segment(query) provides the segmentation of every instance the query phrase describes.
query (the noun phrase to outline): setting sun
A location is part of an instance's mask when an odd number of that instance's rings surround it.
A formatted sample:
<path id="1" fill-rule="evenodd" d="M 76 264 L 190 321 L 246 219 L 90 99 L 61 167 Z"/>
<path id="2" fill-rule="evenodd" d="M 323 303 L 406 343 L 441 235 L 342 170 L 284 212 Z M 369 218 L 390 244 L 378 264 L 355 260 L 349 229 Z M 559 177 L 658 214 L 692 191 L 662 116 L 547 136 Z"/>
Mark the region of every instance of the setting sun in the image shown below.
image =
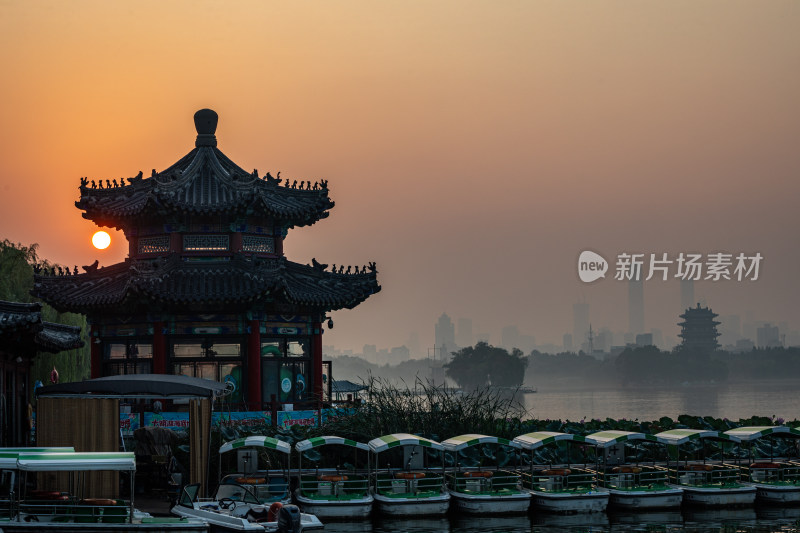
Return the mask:
<path id="1" fill-rule="evenodd" d="M 111 239 L 108 233 L 104 231 L 98 231 L 93 235 L 92 240 L 93 245 L 98 249 L 106 249 L 110 244 Z"/>

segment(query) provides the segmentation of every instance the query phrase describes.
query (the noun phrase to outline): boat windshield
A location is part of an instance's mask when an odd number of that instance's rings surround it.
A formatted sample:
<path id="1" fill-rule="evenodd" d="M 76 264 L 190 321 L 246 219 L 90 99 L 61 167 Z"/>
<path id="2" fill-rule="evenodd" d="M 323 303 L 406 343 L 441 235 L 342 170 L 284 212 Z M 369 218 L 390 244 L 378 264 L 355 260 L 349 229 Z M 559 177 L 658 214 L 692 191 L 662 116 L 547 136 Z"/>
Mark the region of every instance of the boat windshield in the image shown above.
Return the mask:
<path id="1" fill-rule="evenodd" d="M 258 504 L 259 502 L 253 494 L 246 488 L 238 484 L 230 483 L 222 483 L 218 488 L 214 499 L 218 501 L 224 498 L 230 499 L 234 501 L 242 501 L 246 503 Z"/>

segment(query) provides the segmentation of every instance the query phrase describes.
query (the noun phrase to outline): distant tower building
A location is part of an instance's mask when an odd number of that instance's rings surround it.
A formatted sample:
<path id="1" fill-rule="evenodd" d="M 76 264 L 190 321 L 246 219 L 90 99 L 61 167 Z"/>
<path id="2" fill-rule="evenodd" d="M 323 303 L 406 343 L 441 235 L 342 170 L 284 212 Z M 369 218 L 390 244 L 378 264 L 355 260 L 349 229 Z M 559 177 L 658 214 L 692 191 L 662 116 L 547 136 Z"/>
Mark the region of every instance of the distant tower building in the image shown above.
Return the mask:
<path id="1" fill-rule="evenodd" d="M 440 356 L 442 360 L 448 361 L 452 352 L 457 350 L 457 346 L 455 340 L 455 328 L 449 316 L 444 312 L 438 320 L 435 326 L 435 343 L 437 350 L 440 350 Z"/>
<path id="2" fill-rule="evenodd" d="M 568 352 L 573 350 L 573 338 L 571 334 L 567 333 L 563 335 L 563 344 L 564 350 Z"/>
<path id="3" fill-rule="evenodd" d="M 680 349 L 710 353 L 719 347 L 717 340 L 718 335 L 717 326 L 721 323 L 715 320 L 718 315 L 709 308 L 698 305 L 694 308 L 687 308 L 685 312 L 679 316 L 684 320 L 678 324 L 681 328 L 681 332 L 679 336 L 682 340 Z"/>
<path id="4" fill-rule="evenodd" d="M 652 333 L 644 333 L 642 334 L 637 334 L 635 338 L 635 344 L 640 347 L 649 346 L 653 346 L 653 337 Z"/>
<path id="5" fill-rule="evenodd" d="M 467 347 L 473 345 L 472 320 L 467 318 L 459 318 L 457 323 L 456 342 L 459 347 Z"/>
<path id="6" fill-rule="evenodd" d="M 581 345 L 587 340 L 589 329 L 589 303 L 575 303 L 573 306 L 573 330 L 572 341 L 576 349 L 580 349 Z"/>
<path id="7" fill-rule="evenodd" d="M 757 348 L 767 348 L 780 347 L 784 344 L 781 341 L 779 333 L 779 328 L 766 323 L 761 327 L 757 327 Z"/>
<path id="8" fill-rule="evenodd" d="M 510 351 L 514 348 L 522 348 L 520 340 L 520 334 L 517 326 L 507 326 L 502 329 L 501 334 L 501 345 L 506 349 Z"/>
<path id="9" fill-rule="evenodd" d="M 680 280 L 681 304 L 681 309 L 684 310 L 690 308 L 694 306 L 696 302 L 694 298 L 694 280 L 690 279 Z"/>
<path id="10" fill-rule="evenodd" d="M 629 312 L 629 332 L 635 335 L 644 332 L 644 300 L 643 281 L 640 276 L 639 279 L 631 279 L 628 284 L 629 294 L 628 302 Z"/>

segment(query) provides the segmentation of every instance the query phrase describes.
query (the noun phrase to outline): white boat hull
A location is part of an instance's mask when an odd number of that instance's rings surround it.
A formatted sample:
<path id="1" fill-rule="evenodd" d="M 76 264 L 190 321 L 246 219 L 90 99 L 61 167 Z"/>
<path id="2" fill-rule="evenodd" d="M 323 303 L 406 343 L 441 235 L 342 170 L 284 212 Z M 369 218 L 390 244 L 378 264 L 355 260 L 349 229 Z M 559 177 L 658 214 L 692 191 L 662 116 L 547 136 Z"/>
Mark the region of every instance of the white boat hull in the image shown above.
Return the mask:
<path id="1" fill-rule="evenodd" d="M 380 513 L 391 516 L 429 516 L 442 515 L 446 514 L 450 503 L 450 497 L 449 492 L 435 496 L 415 498 L 397 497 L 389 497 L 378 494 L 374 495 L 375 502 Z"/>
<path id="2" fill-rule="evenodd" d="M 277 531 L 277 522 L 251 522 L 245 518 L 202 508 L 202 504 L 195 503 L 193 508 L 177 505 L 171 509 L 171 513 L 177 516 L 202 519 L 207 522 L 211 532 L 272 532 Z M 301 512 L 301 531 L 324 528 L 323 524 L 316 516 Z"/>
<path id="3" fill-rule="evenodd" d="M 314 515 L 321 519 L 360 519 L 369 517 L 372 509 L 374 498 L 370 495 L 363 498 L 346 500 L 316 500 L 300 495 L 299 491 L 294 494 L 298 505 L 303 512 Z"/>
<path id="4" fill-rule="evenodd" d="M 729 506 L 734 507 L 750 506 L 754 505 L 756 496 L 756 487 L 748 485 L 742 485 L 738 487 L 726 488 L 709 488 L 690 486 L 674 486 L 674 487 L 683 489 L 683 501 L 688 505 L 711 507 L 725 507 Z"/>
<path id="5" fill-rule="evenodd" d="M 619 509 L 628 510 L 667 509 L 680 507 L 683 499 L 683 490 L 679 488 L 668 488 L 661 490 L 619 490 L 610 488 L 606 489 L 609 493 L 609 506 Z"/>
<path id="6" fill-rule="evenodd" d="M 775 485 L 756 483 L 754 485 L 756 489 L 756 499 L 758 503 L 782 505 L 795 505 L 800 504 L 800 486 L 785 485 Z"/>
<path id="7" fill-rule="evenodd" d="M 521 492 L 516 494 L 498 495 L 480 495 L 451 491 L 450 492 L 453 504 L 459 511 L 472 514 L 519 514 L 526 513 L 530 507 L 531 497 L 531 493 Z"/>
<path id="8" fill-rule="evenodd" d="M 609 500 L 609 493 L 601 491 L 594 491 L 583 493 L 574 493 L 544 492 L 531 490 L 532 498 L 532 504 L 535 508 L 549 512 L 558 513 L 581 513 L 602 512 L 606 510 Z"/>

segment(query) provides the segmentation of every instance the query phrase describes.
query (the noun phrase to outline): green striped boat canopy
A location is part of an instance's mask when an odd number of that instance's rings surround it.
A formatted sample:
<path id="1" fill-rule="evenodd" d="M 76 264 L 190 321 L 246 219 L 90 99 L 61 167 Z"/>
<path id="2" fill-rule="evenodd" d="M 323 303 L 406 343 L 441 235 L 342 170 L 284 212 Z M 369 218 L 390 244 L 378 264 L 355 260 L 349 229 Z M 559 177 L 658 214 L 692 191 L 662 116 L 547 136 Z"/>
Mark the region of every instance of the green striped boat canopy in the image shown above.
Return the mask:
<path id="1" fill-rule="evenodd" d="M 725 434 L 737 437 L 743 441 L 750 441 L 758 439 L 767 435 L 774 434 L 781 436 L 794 437 L 800 437 L 800 430 L 784 426 L 751 426 L 732 429 L 725 432 Z"/>
<path id="2" fill-rule="evenodd" d="M 448 439 L 442 442 L 442 446 L 446 451 L 453 452 L 469 447 L 481 444 L 500 444 L 519 448 L 520 444 L 512 442 L 507 439 L 479 434 L 465 434 Z"/>
<path id="3" fill-rule="evenodd" d="M 586 443 L 590 442 L 602 448 L 608 447 L 618 443 L 629 441 L 639 441 L 637 440 L 657 441 L 656 437 L 652 435 L 639 432 L 633 432 L 613 430 L 608 430 L 591 434 L 586 436 Z"/>
<path id="4" fill-rule="evenodd" d="M 368 444 L 371 450 L 375 453 L 379 453 L 394 447 L 412 445 L 427 447 L 437 450 L 443 450 L 443 446 L 439 443 L 423 437 L 405 433 L 396 433 L 382 436 L 371 440 Z"/>
<path id="5" fill-rule="evenodd" d="M 19 470 L 36 472 L 73 471 L 135 471 L 136 465 L 134 453 L 130 452 L 76 452 L 68 453 L 48 453 L 20 454 L 17 463 Z"/>
<path id="6" fill-rule="evenodd" d="M 32 448 L 20 448 L 0 448 L 0 469 L 8 469 L 12 470 L 17 468 L 17 461 L 20 454 L 53 453 L 75 452 L 73 447 L 54 447 Z"/>
<path id="7" fill-rule="evenodd" d="M 736 436 L 730 435 L 721 432 L 710 430 L 682 429 L 674 429 L 658 433 L 655 436 L 659 442 L 672 445 L 680 445 L 694 440 L 703 439 L 711 439 L 720 440 L 738 443 L 742 441 Z"/>
<path id="8" fill-rule="evenodd" d="M 580 442 L 585 442 L 588 440 L 584 437 L 572 434 L 556 432 L 543 431 L 541 432 L 533 432 L 516 437 L 512 441 L 522 448 L 528 450 L 532 450 L 561 440 Z"/>
<path id="9" fill-rule="evenodd" d="M 239 448 L 250 447 L 260 447 L 277 450 L 288 455 L 291 453 L 291 447 L 289 443 L 274 438 L 262 436 L 249 436 L 224 443 L 219 449 L 219 453 L 222 454 Z"/>
<path id="10" fill-rule="evenodd" d="M 350 446 L 362 450 L 369 451 L 370 449 L 367 444 L 336 436 L 322 436 L 304 440 L 303 440 L 295 444 L 295 449 L 300 452 L 321 446 L 335 444 Z"/>

